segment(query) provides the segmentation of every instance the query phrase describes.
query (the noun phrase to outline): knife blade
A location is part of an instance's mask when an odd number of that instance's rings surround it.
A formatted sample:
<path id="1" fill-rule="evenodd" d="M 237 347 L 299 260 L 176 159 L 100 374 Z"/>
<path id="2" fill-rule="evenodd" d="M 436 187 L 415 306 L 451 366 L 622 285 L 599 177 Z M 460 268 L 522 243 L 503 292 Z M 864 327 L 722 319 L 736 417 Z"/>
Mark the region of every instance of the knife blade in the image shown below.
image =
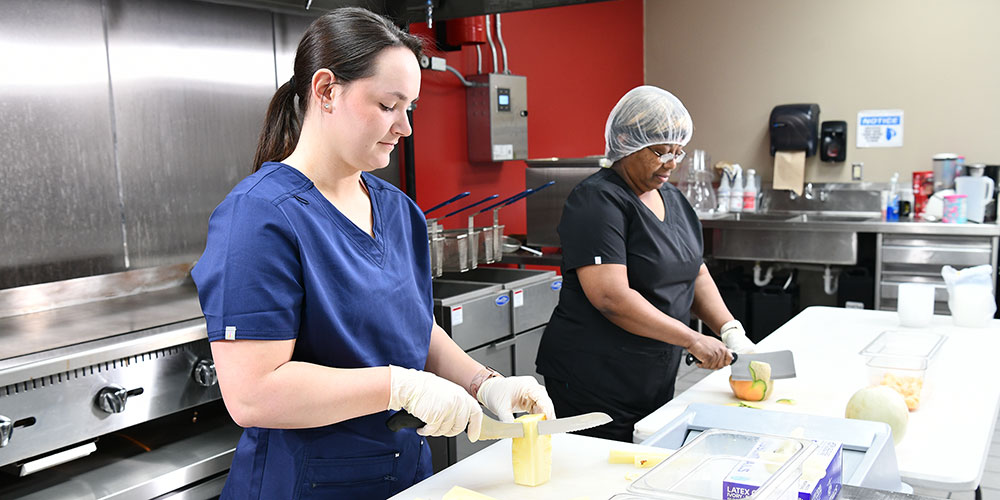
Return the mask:
<path id="1" fill-rule="evenodd" d="M 609 423 L 613 419 L 608 415 L 601 412 L 592 412 L 587 414 L 542 421 L 538 423 L 538 434 L 543 435 L 577 431 Z M 500 422 L 483 414 L 482 425 L 479 440 L 486 440 L 524 437 L 523 426 L 520 422 L 510 423 Z M 426 423 L 402 409 L 389 418 L 386 423 L 387 427 L 394 432 L 404 428 L 416 428 L 423 427 Z"/>
<path id="2" fill-rule="evenodd" d="M 731 352 L 733 359 L 731 364 L 733 380 L 752 380 L 749 370 L 749 362 L 754 361 L 766 362 L 771 365 L 771 379 L 795 378 L 796 374 L 793 353 L 787 350 L 764 353 L 748 353 L 739 355 L 735 352 Z M 688 352 L 684 361 L 689 366 L 700 361 Z"/>
<path id="3" fill-rule="evenodd" d="M 732 372 L 732 378 L 735 380 L 753 380 L 748 367 L 751 361 L 755 361 L 768 363 L 771 368 L 770 379 L 783 379 L 796 377 L 794 357 L 790 350 L 785 350 L 763 353 L 751 353 L 741 354 L 738 358 L 734 360 L 731 366 Z"/>

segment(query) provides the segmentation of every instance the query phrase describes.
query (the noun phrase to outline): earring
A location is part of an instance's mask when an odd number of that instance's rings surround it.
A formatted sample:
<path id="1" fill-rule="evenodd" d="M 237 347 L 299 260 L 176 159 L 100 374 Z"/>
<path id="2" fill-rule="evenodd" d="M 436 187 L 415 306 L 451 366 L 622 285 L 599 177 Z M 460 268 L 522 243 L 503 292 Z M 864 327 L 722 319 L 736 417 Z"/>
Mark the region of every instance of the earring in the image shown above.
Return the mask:
<path id="1" fill-rule="evenodd" d="M 330 109 L 330 105 L 328 104 L 324 104 L 324 108 L 326 109 Z"/>

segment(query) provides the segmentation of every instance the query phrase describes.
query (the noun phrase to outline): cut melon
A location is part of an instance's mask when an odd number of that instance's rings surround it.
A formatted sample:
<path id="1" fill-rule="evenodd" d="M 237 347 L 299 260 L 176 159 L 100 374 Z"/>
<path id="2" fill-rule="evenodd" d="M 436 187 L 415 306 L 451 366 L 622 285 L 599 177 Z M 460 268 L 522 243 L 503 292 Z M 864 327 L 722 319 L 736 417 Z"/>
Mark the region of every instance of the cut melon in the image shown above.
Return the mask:
<path id="1" fill-rule="evenodd" d="M 442 500 L 496 500 L 495 498 L 458 486 L 453 486 L 442 498 Z"/>
<path id="2" fill-rule="evenodd" d="M 735 380 L 730 376 L 729 381 L 733 392 L 736 397 L 742 400 L 751 401 L 762 401 L 766 399 L 772 391 L 773 385 L 771 378 L 771 367 L 767 362 L 751 361 L 748 368 L 752 380 Z"/>
<path id="3" fill-rule="evenodd" d="M 528 486 L 535 486 L 543 484 L 549 480 L 551 475 L 551 464 L 552 458 L 551 435 L 538 435 L 538 423 L 546 418 L 542 414 L 530 414 L 519 417 L 515 421 L 522 422 L 525 437 L 512 439 L 512 461 L 515 483 Z"/>

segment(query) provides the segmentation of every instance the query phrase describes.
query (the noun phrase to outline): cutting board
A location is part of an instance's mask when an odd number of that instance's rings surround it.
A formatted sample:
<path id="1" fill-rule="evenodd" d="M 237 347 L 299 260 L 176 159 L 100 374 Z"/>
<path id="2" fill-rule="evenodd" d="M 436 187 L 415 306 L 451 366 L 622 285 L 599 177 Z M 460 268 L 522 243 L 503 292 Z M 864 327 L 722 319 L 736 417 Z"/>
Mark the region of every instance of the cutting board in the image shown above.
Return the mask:
<path id="1" fill-rule="evenodd" d="M 535 487 L 514 484 L 511 460 L 511 439 L 504 439 L 474 454 L 391 498 L 390 500 L 440 500 L 446 492 L 456 485 L 502 500 L 568 500 L 582 498 L 593 500 L 605 500 L 618 493 L 624 493 L 631 482 L 649 470 L 638 468 L 631 464 L 609 464 L 608 457 L 610 450 L 629 450 L 663 452 L 667 450 L 634 444 L 569 434 L 557 434 L 552 436 L 552 474 L 549 482 Z"/>

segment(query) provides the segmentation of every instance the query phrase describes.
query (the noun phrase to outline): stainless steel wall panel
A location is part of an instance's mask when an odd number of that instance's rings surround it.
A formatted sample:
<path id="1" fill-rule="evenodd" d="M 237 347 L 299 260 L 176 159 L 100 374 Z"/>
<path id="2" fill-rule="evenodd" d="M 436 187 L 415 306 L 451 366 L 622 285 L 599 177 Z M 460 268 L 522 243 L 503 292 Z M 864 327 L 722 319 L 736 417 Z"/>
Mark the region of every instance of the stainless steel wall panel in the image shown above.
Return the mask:
<path id="1" fill-rule="evenodd" d="M 294 59 L 299 41 L 311 22 L 318 16 L 274 14 L 274 43 L 276 79 L 277 84 L 281 85 L 290 79 L 294 70 Z"/>
<path id="2" fill-rule="evenodd" d="M 108 34 L 108 54 L 113 91 L 119 165 L 125 210 L 125 234 L 131 267 L 144 267 L 194 260 L 203 252 L 209 214 L 231 188 L 249 173 L 259 131 L 275 84 L 272 26 L 272 14 L 257 10 L 185 1 L 134 1 L 110 0 L 106 2 Z"/>
<path id="3" fill-rule="evenodd" d="M 119 200 L 114 166 L 106 55 L 100 2 L 77 0 L 9 0 L 4 2 L 0 19 L 0 199 L 4 210 L 0 235 L 0 289 L 124 270 Z"/>

